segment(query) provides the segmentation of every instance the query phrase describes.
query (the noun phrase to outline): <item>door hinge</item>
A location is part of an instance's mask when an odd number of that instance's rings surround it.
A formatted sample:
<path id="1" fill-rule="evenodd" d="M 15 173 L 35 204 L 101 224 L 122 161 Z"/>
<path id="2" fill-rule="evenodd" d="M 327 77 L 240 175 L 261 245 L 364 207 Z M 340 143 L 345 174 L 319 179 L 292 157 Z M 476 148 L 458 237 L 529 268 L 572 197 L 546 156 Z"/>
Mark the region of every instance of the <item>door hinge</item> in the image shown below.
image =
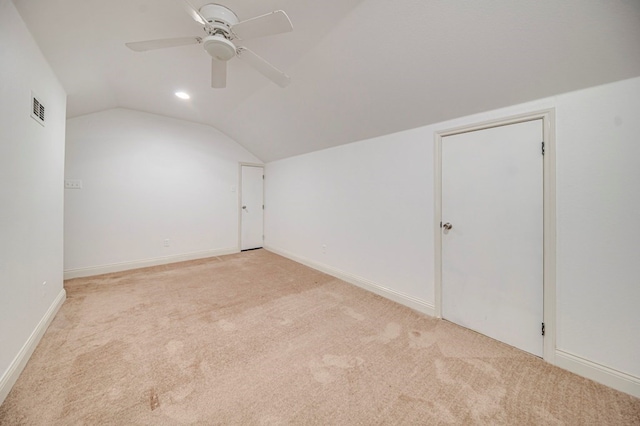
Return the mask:
<path id="1" fill-rule="evenodd" d="M 541 332 L 542 336 L 545 336 L 545 325 L 544 321 L 541 325 Z"/>
<path id="2" fill-rule="evenodd" d="M 544 140 L 541 144 L 541 152 L 544 157 L 545 154 L 545 145 Z"/>
<path id="3" fill-rule="evenodd" d="M 264 203 L 262 206 L 263 211 L 265 207 L 264 208 Z"/>
<path id="4" fill-rule="evenodd" d="M 440 228 L 442 228 L 443 224 L 444 223 L 440 222 Z"/>

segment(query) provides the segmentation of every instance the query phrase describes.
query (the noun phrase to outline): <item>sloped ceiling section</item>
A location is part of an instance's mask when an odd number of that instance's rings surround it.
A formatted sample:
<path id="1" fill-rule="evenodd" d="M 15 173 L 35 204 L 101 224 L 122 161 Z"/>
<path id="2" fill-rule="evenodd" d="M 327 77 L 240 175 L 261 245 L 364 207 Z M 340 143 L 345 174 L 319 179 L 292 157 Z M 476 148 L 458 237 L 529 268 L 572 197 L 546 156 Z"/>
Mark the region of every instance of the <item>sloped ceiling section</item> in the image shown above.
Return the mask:
<path id="1" fill-rule="evenodd" d="M 120 106 L 211 125 L 229 135 L 264 161 L 270 161 L 535 99 L 640 75 L 640 0 L 323 0 L 216 0 L 237 12 L 241 20 L 279 9 L 287 11 L 294 25 L 294 32 L 248 41 L 244 44 L 292 76 L 292 85 L 282 90 L 238 60 L 230 63 L 227 89 L 210 89 L 209 56 L 197 45 L 140 53 L 125 48 L 124 42 L 202 34 L 199 26 L 185 13 L 180 0 L 14 0 L 17 7 L 67 91 L 70 117 Z M 183 103 L 172 95 L 178 89 L 192 93 L 192 100 Z M 198 8 L 208 1 L 192 1 Z"/>

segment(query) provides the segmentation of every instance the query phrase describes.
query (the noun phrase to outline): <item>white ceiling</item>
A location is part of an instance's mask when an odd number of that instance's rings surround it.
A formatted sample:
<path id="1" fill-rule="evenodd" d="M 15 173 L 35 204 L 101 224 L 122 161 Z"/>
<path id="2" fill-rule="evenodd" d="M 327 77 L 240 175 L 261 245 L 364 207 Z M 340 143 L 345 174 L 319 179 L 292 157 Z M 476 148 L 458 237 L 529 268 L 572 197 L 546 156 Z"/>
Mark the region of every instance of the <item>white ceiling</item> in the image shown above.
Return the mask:
<path id="1" fill-rule="evenodd" d="M 180 0 L 13 0 L 68 94 L 68 117 L 72 117 L 116 107 L 129 108 L 210 125 L 226 133 L 264 161 L 270 161 L 539 98 L 640 75 L 640 0 L 215 0 L 234 10 L 241 20 L 279 9 L 286 10 L 294 25 L 294 32 L 248 41 L 244 44 L 292 76 L 292 84 L 283 90 L 237 59 L 230 63 L 227 89 L 210 89 L 210 57 L 197 45 L 139 53 L 126 49 L 124 42 L 202 34 L 201 28 L 185 12 Z M 191 101 L 181 101 L 172 94 L 179 89 L 192 93 Z M 192 0 L 197 7 L 211 1 Z"/>

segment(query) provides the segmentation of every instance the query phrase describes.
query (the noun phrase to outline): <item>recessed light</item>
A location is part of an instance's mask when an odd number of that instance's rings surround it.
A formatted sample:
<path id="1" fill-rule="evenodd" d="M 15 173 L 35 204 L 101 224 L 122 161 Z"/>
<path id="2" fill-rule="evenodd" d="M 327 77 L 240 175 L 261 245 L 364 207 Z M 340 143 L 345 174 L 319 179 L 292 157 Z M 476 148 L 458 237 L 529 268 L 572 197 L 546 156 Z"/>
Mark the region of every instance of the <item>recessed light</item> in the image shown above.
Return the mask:
<path id="1" fill-rule="evenodd" d="M 175 94 L 178 98 L 183 99 L 185 100 L 190 99 L 190 95 L 185 92 L 179 91 L 181 92 L 175 92 Z"/>

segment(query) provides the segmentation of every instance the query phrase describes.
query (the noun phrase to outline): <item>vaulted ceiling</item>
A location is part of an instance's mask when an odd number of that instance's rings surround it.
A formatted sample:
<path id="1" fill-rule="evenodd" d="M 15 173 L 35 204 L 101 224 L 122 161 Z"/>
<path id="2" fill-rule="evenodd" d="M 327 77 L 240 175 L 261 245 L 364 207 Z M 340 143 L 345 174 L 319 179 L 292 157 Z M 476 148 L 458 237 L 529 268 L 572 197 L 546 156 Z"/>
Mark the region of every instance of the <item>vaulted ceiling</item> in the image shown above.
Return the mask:
<path id="1" fill-rule="evenodd" d="M 283 90 L 240 61 L 230 62 L 227 89 L 210 89 L 210 56 L 198 45 L 136 53 L 125 47 L 125 42 L 203 34 L 201 27 L 186 14 L 180 0 L 14 0 L 16 6 L 68 94 L 68 118 L 116 107 L 128 108 L 210 125 L 226 133 L 265 162 L 505 106 L 640 75 L 640 0 L 242 0 L 213 0 L 234 10 L 241 20 L 280 9 L 285 10 L 293 22 L 294 32 L 245 41 L 245 45 L 291 75 L 292 83 Z M 185 102 L 173 96 L 176 90 L 188 91 L 193 97 Z M 212 1 L 192 0 L 197 8 Z"/>

